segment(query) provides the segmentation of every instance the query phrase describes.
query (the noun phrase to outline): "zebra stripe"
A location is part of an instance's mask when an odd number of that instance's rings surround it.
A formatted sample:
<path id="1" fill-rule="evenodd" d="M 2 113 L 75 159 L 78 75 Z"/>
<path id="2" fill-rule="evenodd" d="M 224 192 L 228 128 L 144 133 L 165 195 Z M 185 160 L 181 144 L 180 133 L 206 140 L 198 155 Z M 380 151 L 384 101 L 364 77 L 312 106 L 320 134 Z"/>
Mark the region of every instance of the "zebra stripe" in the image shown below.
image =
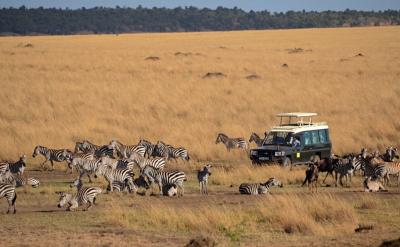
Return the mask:
<path id="1" fill-rule="evenodd" d="M 155 147 L 155 152 L 154 150 L 155 156 L 159 157 L 163 157 L 168 160 L 169 158 L 169 148 L 173 147 L 170 145 L 168 145 L 161 141 L 158 141 Z"/>
<path id="2" fill-rule="evenodd" d="M 249 142 L 250 144 L 253 140 L 255 142 L 258 147 L 262 146 L 263 142 L 264 139 L 260 138 L 257 134 L 253 132 L 250 137 Z"/>
<path id="3" fill-rule="evenodd" d="M 136 162 L 129 160 L 131 159 L 125 159 L 115 160 L 111 159 L 108 157 L 103 157 L 102 159 L 101 157 L 102 164 L 106 165 L 112 168 L 113 169 L 126 169 L 133 170 L 135 163 Z"/>
<path id="4" fill-rule="evenodd" d="M 8 170 L 9 172 L 9 163 L 7 162 L 1 162 L 0 165 L 0 175 L 5 174 Z"/>
<path id="5" fill-rule="evenodd" d="M 389 185 L 390 183 L 390 175 L 394 175 L 398 177 L 397 185 L 400 186 L 400 162 L 387 162 L 383 164 L 385 168 L 384 184 Z"/>
<path id="6" fill-rule="evenodd" d="M 370 156 L 365 158 L 364 154 L 359 156 L 352 159 L 352 163 L 353 167 L 360 166 L 361 171 L 363 171 L 364 176 L 368 177 L 377 178 L 383 178 L 385 174 L 385 169 L 384 165 L 380 164 L 375 164 L 374 158 Z"/>
<path id="7" fill-rule="evenodd" d="M 14 212 L 13 210 L 14 215 L 16 213 L 16 209 L 15 204 L 17 197 L 17 195 L 15 191 L 15 187 L 11 185 L 2 183 L 0 183 L 0 198 L 1 198 L 5 197 L 8 202 L 8 207 L 7 214 L 9 213 L 11 208 L 13 208 Z"/>
<path id="8" fill-rule="evenodd" d="M 96 156 L 94 157 L 100 158 L 106 156 L 113 158 L 114 152 L 114 148 L 109 145 L 104 145 L 102 146 L 96 145 L 92 143 L 87 140 L 85 140 L 81 143 L 83 144 L 78 148 L 79 150 L 83 149 L 83 151 L 88 153 L 92 153 Z"/>
<path id="9" fill-rule="evenodd" d="M 147 158 L 149 158 L 155 155 L 154 152 L 156 147 L 157 146 L 148 141 L 144 139 L 140 139 L 139 143 L 138 141 L 138 146 L 141 145 L 139 146 L 144 146 L 146 148 L 145 152 L 145 156 L 146 154 Z"/>
<path id="10" fill-rule="evenodd" d="M 138 192 L 136 191 L 140 188 L 149 189 L 149 186 L 147 182 L 142 175 L 141 177 L 135 179 L 133 182 L 133 191 Z M 129 188 L 128 187 L 125 182 L 115 181 L 114 180 L 112 184 L 114 192 L 115 191 L 122 192 Z M 110 188 L 108 184 L 107 189 L 107 191 L 110 191 Z"/>
<path id="11" fill-rule="evenodd" d="M 94 173 L 95 173 L 98 168 L 102 163 L 102 161 L 101 159 L 97 159 L 89 160 L 77 157 L 72 160 L 70 164 L 72 168 L 73 167 L 77 167 L 77 168 L 79 171 L 79 179 L 81 179 L 83 175 L 87 174 L 90 184 L 92 181 L 90 175 Z"/>
<path id="12" fill-rule="evenodd" d="M 9 171 L 6 172 L 6 173 L 0 176 L 0 183 L 4 183 L 9 184 L 15 187 L 22 187 L 26 185 L 29 185 L 35 188 L 39 187 L 40 183 L 40 182 L 38 179 L 30 177 L 28 178 L 24 177 L 21 175 L 16 173 L 14 174 Z"/>
<path id="13" fill-rule="evenodd" d="M 168 147 L 168 158 L 172 158 L 175 159 L 180 158 L 186 161 L 189 161 L 190 158 L 187 150 L 186 149 L 181 147 L 177 148 L 172 147 Z"/>
<path id="14" fill-rule="evenodd" d="M 222 133 L 219 133 L 216 140 L 216 144 L 220 143 L 221 142 L 225 145 L 227 150 L 230 151 L 230 150 L 235 148 L 240 149 L 248 149 L 248 145 L 244 138 L 230 138 L 226 135 Z"/>
<path id="15" fill-rule="evenodd" d="M 53 161 L 56 162 L 62 162 L 66 160 L 67 158 L 65 154 L 68 153 L 72 153 L 71 151 L 64 149 L 50 149 L 46 147 L 42 146 L 36 146 L 33 152 L 32 157 L 34 158 L 39 154 L 45 157 L 46 160 L 41 164 L 42 169 L 44 170 L 45 167 L 44 166 L 47 161 L 50 161 L 52 166 L 52 170 L 54 170 L 54 165 Z"/>
<path id="16" fill-rule="evenodd" d="M 349 158 L 343 158 L 335 159 L 333 162 L 333 167 L 335 174 L 335 186 L 337 186 L 337 183 L 339 177 L 340 184 L 342 187 L 343 185 L 342 178 L 345 177 L 346 179 L 346 187 L 347 185 L 348 177 L 350 181 L 350 186 L 351 184 L 351 175 L 353 174 L 354 170 L 353 161 L 351 160 L 354 160 L 354 157 L 350 156 Z"/>
<path id="17" fill-rule="evenodd" d="M 278 179 L 274 178 L 270 178 L 267 182 L 263 183 L 256 183 L 252 184 L 248 183 L 243 183 L 239 186 L 239 190 L 240 194 L 254 195 L 263 194 L 267 194 L 269 189 L 273 186 L 278 186 L 282 187 L 283 185 Z"/>
<path id="18" fill-rule="evenodd" d="M 80 181 L 80 185 L 77 186 L 77 192 L 75 195 L 68 193 L 63 192 L 59 193 L 60 197 L 58 205 L 59 208 L 63 207 L 68 204 L 67 211 L 74 211 L 81 205 L 87 204 L 87 207 L 83 210 L 85 211 L 89 209 L 93 205 L 95 205 L 96 197 L 98 194 L 102 193 L 102 189 L 97 187 L 82 187 L 82 185 Z"/>
<path id="19" fill-rule="evenodd" d="M 210 175 L 211 177 L 211 168 L 212 166 L 208 164 L 203 167 L 203 169 L 198 171 L 197 176 L 199 182 L 200 192 L 202 194 L 208 194 L 208 187 L 207 189 L 208 179 Z"/>
<path id="20" fill-rule="evenodd" d="M 397 148 L 391 147 L 387 147 L 384 154 L 379 157 L 381 157 L 383 161 L 388 162 L 393 162 L 393 161 L 396 157 L 398 160 L 399 156 L 398 153 Z"/>
<path id="21" fill-rule="evenodd" d="M 157 170 L 150 166 L 146 166 L 142 171 L 142 175 L 147 178 L 151 185 L 154 182 L 158 184 L 160 193 L 160 195 L 164 195 L 163 190 L 164 186 L 169 185 L 175 185 L 180 188 L 180 194 L 182 197 L 184 193 L 184 189 L 183 182 L 186 181 L 186 176 L 184 172 L 180 171 L 168 171 L 170 172 L 162 171 L 157 171 Z"/>
<path id="22" fill-rule="evenodd" d="M 164 158 L 160 158 L 150 159 L 145 158 L 136 153 L 134 153 L 130 156 L 130 160 L 132 160 L 142 171 L 146 166 L 150 166 L 156 169 L 157 170 L 161 171 L 164 169 L 166 162 Z"/>
<path id="23" fill-rule="evenodd" d="M 21 175 L 22 175 L 25 169 L 26 165 L 26 156 L 24 153 L 19 159 L 18 161 L 14 162 L 6 162 L 4 163 L 8 163 L 8 167 L 11 173 L 17 173 Z M 2 173 L 0 170 L 0 174 Z"/>
<path id="24" fill-rule="evenodd" d="M 127 169 L 113 169 L 110 167 L 106 165 L 102 164 L 97 168 L 96 173 L 97 176 L 104 176 L 104 177 L 107 181 L 110 188 L 110 191 L 113 192 L 113 188 L 112 185 L 114 181 L 117 181 L 122 182 L 128 185 L 128 189 L 130 193 L 134 189 L 133 180 L 134 174 L 131 170 Z"/>
<path id="25" fill-rule="evenodd" d="M 119 157 L 122 158 L 128 158 L 135 152 L 144 157 L 146 151 L 146 147 L 141 145 L 125 145 L 120 142 L 117 140 L 113 140 L 110 142 L 110 146 L 116 150 Z"/>

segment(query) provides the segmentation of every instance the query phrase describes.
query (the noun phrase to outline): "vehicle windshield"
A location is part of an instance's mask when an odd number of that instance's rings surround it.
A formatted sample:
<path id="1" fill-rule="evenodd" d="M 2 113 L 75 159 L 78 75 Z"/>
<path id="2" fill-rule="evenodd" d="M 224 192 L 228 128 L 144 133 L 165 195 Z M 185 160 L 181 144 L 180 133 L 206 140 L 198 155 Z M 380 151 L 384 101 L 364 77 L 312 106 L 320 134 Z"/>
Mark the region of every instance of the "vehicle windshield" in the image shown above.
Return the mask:
<path id="1" fill-rule="evenodd" d="M 292 137 L 292 132 L 270 132 L 266 138 L 264 140 L 263 145 L 291 145 Z"/>

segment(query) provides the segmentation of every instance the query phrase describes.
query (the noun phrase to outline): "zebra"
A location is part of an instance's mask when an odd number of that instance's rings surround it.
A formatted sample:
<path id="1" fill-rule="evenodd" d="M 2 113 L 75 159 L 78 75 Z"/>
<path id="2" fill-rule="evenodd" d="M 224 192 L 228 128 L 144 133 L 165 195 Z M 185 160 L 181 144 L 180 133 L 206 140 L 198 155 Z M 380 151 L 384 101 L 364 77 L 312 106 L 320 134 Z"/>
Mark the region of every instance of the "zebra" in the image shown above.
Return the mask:
<path id="1" fill-rule="evenodd" d="M 200 192 L 202 194 L 208 194 L 207 183 L 208 185 L 208 179 L 210 175 L 211 177 L 211 169 L 212 165 L 208 164 L 209 165 L 205 165 L 202 170 L 198 170 L 197 177 L 199 182 Z"/>
<path id="2" fill-rule="evenodd" d="M 9 184 L 1 183 L 0 184 L 0 198 L 6 198 L 8 202 L 8 208 L 7 213 L 8 215 L 10 213 L 10 209 L 13 208 L 13 212 L 14 214 L 16 213 L 16 209 L 15 202 L 16 204 L 17 195 L 15 191 L 15 187 Z"/>
<path id="3" fill-rule="evenodd" d="M 72 168 L 73 168 L 71 164 L 73 159 L 77 158 L 87 160 L 94 160 L 95 158 L 94 154 L 92 153 L 76 153 L 78 152 L 72 153 L 66 153 L 65 151 L 64 155 L 66 156 L 66 160 L 68 165 L 69 170 L 70 168 L 70 173 L 72 173 Z M 66 172 L 68 171 L 67 169 Z M 77 166 L 76 168 L 78 168 Z"/>
<path id="4" fill-rule="evenodd" d="M 386 171 L 385 167 L 383 164 L 377 163 L 374 157 L 372 156 L 367 156 L 365 153 L 351 159 L 352 165 L 355 169 L 360 169 L 363 173 L 363 175 L 367 177 L 379 178 L 384 178 Z"/>
<path id="5" fill-rule="evenodd" d="M 135 162 L 129 159 L 124 159 L 114 160 L 108 157 L 102 157 L 101 159 L 102 163 L 112 168 L 113 169 L 126 169 L 133 170 L 135 163 Z"/>
<path id="6" fill-rule="evenodd" d="M 262 146 L 264 140 L 257 135 L 257 134 L 253 132 L 250 137 L 249 142 L 250 144 L 253 140 L 255 142 L 258 147 Z"/>
<path id="7" fill-rule="evenodd" d="M 81 179 L 83 175 L 87 174 L 89 181 L 89 183 L 93 183 L 92 182 L 90 175 L 90 174 L 95 173 L 98 168 L 102 163 L 102 159 L 94 159 L 90 160 L 78 157 L 77 157 L 73 159 L 72 160 L 70 164 L 71 167 L 77 167 L 77 168 L 79 171 L 79 179 Z"/>
<path id="8" fill-rule="evenodd" d="M 354 168 L 353 164 L 354 156 L 350 154 L 347 158 L 341 158 L 334 160 L 333 164 L 333 168 L 335 173 L 335 185 L 337 188 L 337 182 L 339 177 L 339 179 L 340 185 L 343 186 L 342 178 L 345 177 L 346 179 L 346 187 L 347 185 L 348 177 L 350 181 L 350 187 L 351 185 L 351 176 L 354 172 Z"/>
<path id="9" fill-rule="evenodd" d="M 51 162 L 52 170 L 54 170 L 54 165 L 53 161 L 56 162 L 62 162 L 66 160 L 67 158 L 65 154 L 66 153 L 72 153 L 72 152 L 66 149 L 50 149 L 46 147 L 42 146 L 36 146 L 34 149 L 32 156 L 34 158 L 38 155 L 40 154 L 44 156 L 46 160 L 41 164 L 41 167 L 43 171 L 45 168 L 44 166 L 47 161 L 49 161 Z"/>
<path id="10" fill-rule="evenodd" d="M 78 153 L 80 152 L 84 153 L 88 151 L 88 150 L 85 149 L 83 145 L 83 142 L 76 142 L 74 150 L 74 153 Z"/>
<path id="11" fill-rule="evenodd" d="M 95 205 L 96 197 L 98 194 L 102 193 L 102 189 L 97 187 L 82 187 L 82 183 L 81 180 L 77 180 L 79 181 L 73 184 L 77 187 L 77 193 L 73 195 L 74 194 L 63 192 L 57 193 L 60 194 L 59 202 L 57 206 L 60 208 L 64 207 L 64 205 L 68 204 L 67 211 L 74 211 L 81 205 L 87 204 L 86 208 L 82 209 L 85 211 L 89 209 L 93 205 Z"/>
<path id="12" fill-rule="evenodd" d="M 394 158 L 399 159 L 399 157 L 398 153 L 397 148 L 391 147 L 387 147 L 385 153 L 379 157 L 384 161 L 387 162 L 393 162 Z"/>
<path id="13" fill-rule="evenodd" d="M 117 140 L 113 140 L 110 142 L 110 146 L 117 151 L 117 153 L 120 158 L 126 158 L 130 157 L 131 154 L 135 152 L 144 157 L 146 151 L 146 147 L 141 145 L 125 145 L 120 142 Z"/>
<path id="14" fill-rule="evenodd" d="M 168 150 L 168 159 L 172 158 L 174 159 L 181 158 L 182 160 L 189 161 L 190 159 L 188 152 L 185 148 L 181 147 L 176 148 L 172 147 L 169 147 Z"/>
<path id="15" fill-rule="evenodd" d="M 144 146 L 146 148 L 145 152 L 145 156 L 146 154 L 147 158 L 149 158 L 153 156 L 155 156 L 154 153 L 156 145 L 144 139 L 140 139 L 137 145 L 140 146 Z"/>
<path id="16" fill-rule="evenodd" d="M 227 150 L 230 151 L 231 149 L 238 148 L 247 150 L 248 149 L 248 145 L 244 138 L 230 138 L 226 135 L 222 133 L 220 133 L 217 135 L 216 144 L 217 144 L 221 142 L 225 145 Z"/>
<path id="17" fill-rule="evenodd" d="M 164 143 L 165 142 L 159 141 L 158 141 L 155 147 L 154 154 L 154 156 L 159 157 L 164 157 L 167 161 L 169 158 L 169 148 L 172 148 L 172 146 Z"/>
<path id="18" fill-rule="evenodd" d="M 113 187 L 112 185 L 114 181 L 118 181 L 126 184 L 128 187 L 129 192 L 133 192 L 136 193 L 136 190 L 134 186 L 133 181 L 134 174 L 131 170 L 127 169 L 113 169 L 110 167 L 106 165 L 103 164 L 97 167 L 96 174 L 98 176 L 104 176 L 104 177 L 107 181 L 110 188 L 110 192 L 113 192 Z"/>
<path id="19" fill-rule="evenodd" d="M 182 147 L 176 148 L 170 145 L 168 145 L 161 141 L 158 141 L 157 145 L 156 145 L 159 156 L 166 158 L 168 160 L 171 158 L 176 159 L 180 157 L 181 158 L 186 161 L 189 161 L 190 159 L 188 152 L 185 148 Z"/>
<path id="20" fill-rule="evenodd" d="M 2 175 L 0 175 L 0 183 L 4 183 L 12 185 L 17 188 L 18 187 L 22 187 L 26 185 L 29 185 L 35 188 L 39 187 L 40 183 L 40 182 L 38 179 L 30 177 L 24 177 L 21 175 L 17 173 L 12 173 L 9 171 Z"/>
<path id="21" fill-rule="evenodd" d="M 381 182 L 374 179 L 370 177 L 365 177 L 364 182 L 363 180 L 364 190 L 366 192 L 373 192 L 386 191 Z"/>
<path id="22" fill-rule="evenodd" d="M 140 188 L 145 188 L 143 189 L 147 190 L 149 189 L 149 185 L 146 180 L 143 176 L 139 176 L 138 178 L 134 179 L 133 184 L 134 191 L 136 191 Z M 113 188 L 114 191 L 123 192 L 127 187 L 127 185 L 123 182 L 118 181 L 114 181 L 112 184 Z M 106 191 L 110 191 L 110 188 L 108 184 Z"/>
<path id="23" fill-rule="evenodd" d="M 149 159 L 145 158 L 138 154 L 139 153 L 133 152 L 129 159 L 130 160 L 131 160 L 139 167 L 141 171 L 147 166 L 150 166 L 154 168 L 159 171 L 161 171 L 164 169 L 166 162 L 164 158 L 159 158 Z"/>
<path id="24" fill-rule="evenodd" d="M 184 187 L 183 182 L 187 180 L 186 177 L 185 173 L 181 171 L 158 171 L 154 168 L 150 166 L 146 166 L 142 171 L 142 175 L 146 177 L 150 184 L 154 183 L 154 182 L 158 184 L 160 195 L 163 195 L 163 189 L 165 185 L 173 185 L 177 186 L 180 190 L 180 194 L 177 195 L 183 196 L 184 194 Z"/>
<path id="25" fill-rule="evenodd" d="M 78 150 L 82 150 L 84 152 L 92 153 L 96 156 L 94 157 L 100 158 L 104 156 L 108 156 L 112 158 L 114 157 L 114 149 L 112 146 L 108 145 L 99 146 L 92 143 L 87 140 L 84 140 L 78 149 Z"/>
<path id="26" fill-rule="evenodd" d="M 389 185 L 390 184 L 390 180 L 389 176 L 392 175 L 398 176 L 397 177 L 397 186 L 400 186 L 400 162 L 386 162 L 384 163 L 383 164 L 385 169 L 384 182 L 385 185 Z"/>
<path id="27" fill-rule="evenodd" d="M 3 162 L 8 164 L 8 170 L 10 170 L 11 173 L 22 175 L 25 169 L 26 165 L 26 160 L 27 158 L 25 154 L 23 154 L 19 159 L 17 162 Z M 0 174 L 2 173 L 0 170 Z M 5 168 L 6 169 L 7 171 L 7 168 Z"/>
<path id="28" fill-rule="evenodd" d="M 8 170 L 9 172 L 9 163 L 7 162 L 0 162 L 0 175 L 1 175 L 7 172 Z"/>
<path id="29" fill-rule="evenodd" d="M 283 187 L 283 184 L 277 179 L 273 177 L 264 183 L 256 183 L 252 184 L 248 183 L 243 183 L 239 186 L 239 190 L 240 194 L 255 195 L 261 194 L 265 194 L 269 193 L 268 191 L 272 186 L 276 186 Z"/>

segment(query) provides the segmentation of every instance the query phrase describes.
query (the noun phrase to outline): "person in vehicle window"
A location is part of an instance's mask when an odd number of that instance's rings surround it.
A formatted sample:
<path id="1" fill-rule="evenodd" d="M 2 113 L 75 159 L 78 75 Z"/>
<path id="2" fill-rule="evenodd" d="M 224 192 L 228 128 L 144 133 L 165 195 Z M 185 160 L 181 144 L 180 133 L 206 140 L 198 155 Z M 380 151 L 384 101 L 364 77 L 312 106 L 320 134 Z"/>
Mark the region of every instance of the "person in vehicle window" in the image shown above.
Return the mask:
<path id="1" fill-rule="evenodd" d="M 295 136 L 292 143 L 292 147 L 296 150 L 299 150 L 300 148 L 300 140 L 299 142 L 298 137 Z"/>

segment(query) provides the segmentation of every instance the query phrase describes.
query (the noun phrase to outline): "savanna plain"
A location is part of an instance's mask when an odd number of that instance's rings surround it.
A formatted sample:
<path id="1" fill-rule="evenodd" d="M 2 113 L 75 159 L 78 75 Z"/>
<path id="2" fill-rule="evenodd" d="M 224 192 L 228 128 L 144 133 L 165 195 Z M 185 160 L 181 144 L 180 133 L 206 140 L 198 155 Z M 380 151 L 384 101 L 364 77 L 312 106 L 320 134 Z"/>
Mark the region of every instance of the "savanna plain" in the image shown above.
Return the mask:
<path id="1" fill-rule="evenodd" d="M 22 153 L 28 154 L 26 173 L 41 180 L 40 188 L 17 188 L 17 215 L 5 215 L 7 201 L 0 199 L 0 246 L 84 245 L 107 246 L 183 246 L 193 240 L 218 246 L 377 246 L 384 240 L 400 238 L 400 191 L 395 182 L 382 193 L 363 193 L 361 176 L 355 176 L 350 187 L 321 186 L 317 193 L 310 193 L 306 187 L 300 187 L 304 177 L 304 167 L 297 167 L 292 170 L 276 166 L 253 167 L 244 150 L 227 152 L 224 146 L 215 144 L 216 135 L 221 131 L 229 136 L 249 138 L 251 132 L 262 134 L 276 123 L 275 113 L 300 111 L 320 113 L 317 120 L 328 122 L 334 153 L 358 152 L 363 147 L 382 150 L 389 145 L 399 147 L 400 133 L 400 27 L 395 27 L 186 33 L 12 37 L 0 37 L 0 160 L 17 160 Z M 136 144 L 141 137 L 154 142 L 161 140 L 173 145 L 188 148 L 191 162 L 169 162 L 165 168 L 184 170 L 188 176 L 183 197 L 173 198 L 116 193 L 98 195 L 98 204 L 89 211 L 68 212 L 57 208 L 58 191 L 75 191 L 68 186 L 77 174 L 65 174 L 66 163 L 57 163 L 55 171 L 38 171 L 42 158 L 31 158 L 35 145 L 73 149 L 75 142 L 86 139 L 98 144 L 105 144 L 116 138 L 125 144 Z M 238 194 L 238 185 L 244 182 L 264 182 L 273 175 L 284 183 L 284 188 L 273 188 L 268 196 L 244 196 Z M 208 196 L 199 195 L 196 171 L 207 163 L 213 164 Z M 105 187 L 105 182 L 98 178 L 94 184 Z M 326 183 L 333 185 L 332 177 L 328 177 Z M 355 232 L 361 226 L 367 230 Z"/>

